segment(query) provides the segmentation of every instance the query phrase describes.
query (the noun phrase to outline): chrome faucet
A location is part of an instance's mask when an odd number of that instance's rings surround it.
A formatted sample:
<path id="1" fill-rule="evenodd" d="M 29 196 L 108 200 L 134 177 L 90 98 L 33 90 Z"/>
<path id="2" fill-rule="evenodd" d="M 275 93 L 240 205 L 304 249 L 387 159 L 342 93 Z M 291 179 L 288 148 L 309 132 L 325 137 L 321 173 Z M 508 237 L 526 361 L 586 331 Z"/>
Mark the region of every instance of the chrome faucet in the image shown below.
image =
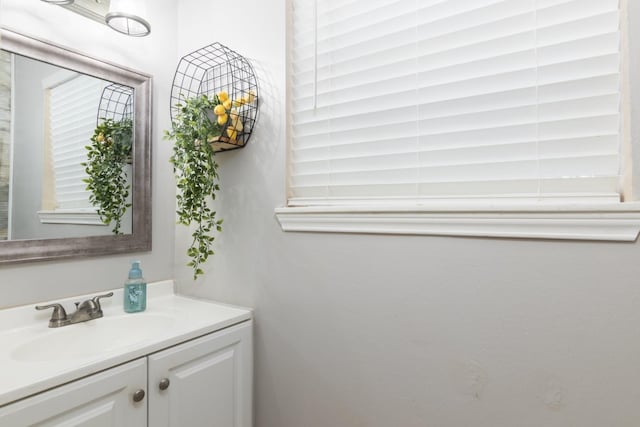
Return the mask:
<path id="1" fill-rule="evenodd" d="M 103 312 L 100 303 L 100 299 L 113 296 L 113 292 L 106 293 L 108 294 L 99 295 L 84 301 L 81 303 L 76 301 L 76 311 L 68 316 L 64 308 L 61 304 L 57 303 L 35 307 L 36 310 L 43 310 L 53 308 L 52 316 L 49 322 L 49 328 L 55 328 L 69 325 L 103 317 Z"/>

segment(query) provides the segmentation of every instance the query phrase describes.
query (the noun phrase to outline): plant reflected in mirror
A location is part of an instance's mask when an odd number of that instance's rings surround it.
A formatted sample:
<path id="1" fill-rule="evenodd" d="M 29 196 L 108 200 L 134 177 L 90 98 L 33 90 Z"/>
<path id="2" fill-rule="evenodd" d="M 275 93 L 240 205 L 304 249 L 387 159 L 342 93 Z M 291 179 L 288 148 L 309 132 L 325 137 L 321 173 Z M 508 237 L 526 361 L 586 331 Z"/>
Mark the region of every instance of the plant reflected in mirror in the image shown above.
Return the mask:
<path id="1" fill-rule="evenodd" d="M 131 205 L 129 198 L 130 190 L 129 175 L 126 169 L 131 162 L 132 136 L 132 119 L 117 121 L 108 118 L 97 126 L 91 139 L 92 144 L 85 147 L 87 151 L 87 162 L 82 163 L 88 176 L 83 180 L 87 185 L 87 189 L 91 192 L 89 200 L 96 208 L 102 222 L 109 225 L 113 223 L 113 234 L 121 234 L 120 230 L 122 218 L 126 211 Z"/>

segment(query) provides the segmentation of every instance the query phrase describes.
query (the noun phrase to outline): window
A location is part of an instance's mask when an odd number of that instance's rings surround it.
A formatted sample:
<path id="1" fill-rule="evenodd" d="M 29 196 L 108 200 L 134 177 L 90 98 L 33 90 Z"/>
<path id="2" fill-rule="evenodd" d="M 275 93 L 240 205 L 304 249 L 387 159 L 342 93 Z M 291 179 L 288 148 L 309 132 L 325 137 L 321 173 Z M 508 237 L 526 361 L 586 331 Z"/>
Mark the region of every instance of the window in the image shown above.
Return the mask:
<path id="1" fill-rule="evenodd" d="M 285 230 L 450 234 L 599 239 L 635 239 L 639 229 L 636 204 L 619 203 L 624 196 L 623 155 L 623 44 L 621 38 L 621 8 L 618 0 L 351 0 L 292 0 L 292 22 L 290 48 L 290 108 L 291 142 L 289 157 L 288 207 L 276 211 Z"/>
<path id="2" fill-rule="evenodd" d="M 83 181 L 87 176 L 82 162 L 86 161 L 86 146 L 90 143 L 89 138 L 93 133 L 96 123 L 96 117 L 99 102 L 104 84 L 100 80 L 84 75 L 63 71 L 44 81 L 47 104 L 46 123 L 46 169 L 43 188 L 43 210 L 39 212 L 42 223 L 66 223 L 103 225 L 89 199 L 89 194 Z"/>

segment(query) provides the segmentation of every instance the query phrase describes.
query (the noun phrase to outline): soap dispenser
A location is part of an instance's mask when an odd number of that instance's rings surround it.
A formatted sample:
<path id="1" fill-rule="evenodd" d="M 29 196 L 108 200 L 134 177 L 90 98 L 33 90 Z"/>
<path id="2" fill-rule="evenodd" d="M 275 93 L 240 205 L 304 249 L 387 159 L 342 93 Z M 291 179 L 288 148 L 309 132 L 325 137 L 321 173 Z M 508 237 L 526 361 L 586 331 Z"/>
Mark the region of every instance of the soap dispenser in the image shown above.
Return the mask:
<path id="1" fill-rule="evenodd" d="M 128 279 L 125 283 L 124 288 L 124 311 L 129 313 L 140 312 L 144 311 L 146 308 L 146 282 L 143 277 L 140 267 L 140 261 L 133 261 L 129 272 Z"/>

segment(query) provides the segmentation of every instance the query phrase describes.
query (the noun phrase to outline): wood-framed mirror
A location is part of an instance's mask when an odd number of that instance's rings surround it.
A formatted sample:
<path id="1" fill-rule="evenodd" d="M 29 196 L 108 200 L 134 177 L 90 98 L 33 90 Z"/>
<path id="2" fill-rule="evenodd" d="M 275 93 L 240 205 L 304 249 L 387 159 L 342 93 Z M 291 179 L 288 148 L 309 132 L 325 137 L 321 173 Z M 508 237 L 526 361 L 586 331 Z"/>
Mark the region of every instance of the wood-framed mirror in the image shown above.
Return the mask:
<path id="1" fill-rule="evenodd" d="M 45 41 L 32 38 L 5 28 L 0 28 L 0 91 L 4 91 L 0 98 L 0 263 L 19 262 L 147 251 L 151 250 L 151 114 L 152 80 L 151 76 Z M 130 158 L 123 172 L 129 192 L 126 209 L 119 234 L 114 234 L 111 222 L 97 214 L 98 208 L 86 184 L 87 146 L 91 146 L 96 126 L 105 121 L 105 93 L 118 97 L 113 107 L 129 118 Z"/>

